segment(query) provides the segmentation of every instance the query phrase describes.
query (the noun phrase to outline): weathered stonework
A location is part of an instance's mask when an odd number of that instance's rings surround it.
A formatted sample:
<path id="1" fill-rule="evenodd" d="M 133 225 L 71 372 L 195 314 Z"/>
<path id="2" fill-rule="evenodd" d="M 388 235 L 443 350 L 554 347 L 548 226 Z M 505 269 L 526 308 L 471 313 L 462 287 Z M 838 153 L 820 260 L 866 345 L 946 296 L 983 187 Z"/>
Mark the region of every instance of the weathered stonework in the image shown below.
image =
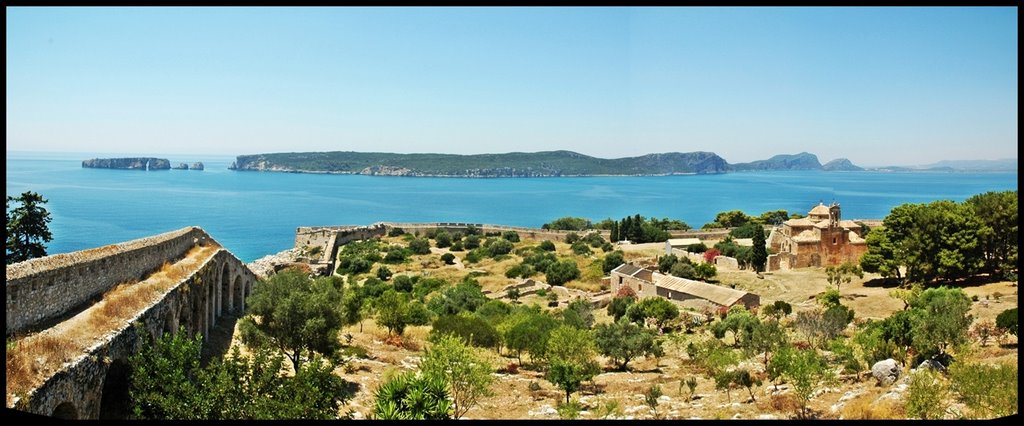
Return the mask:
<path id="1" fill-rule="evenodd" d="M 189 335 L 201 334 L 206 335 L 224 314 L 241 314 L 244 310 L 244 301 L 251 291 L 256 281 L 255 275 L 236 257 L 227 250 L 220 248 L 156 302 L 144 309 L 99 343 L 89 348 L 78 358 L 68 363 L 26 395 L 8 399 L 8 407 L 39 414 L 68 418 L 97 418 L 123 415 L 127 396 L 127 358 L 138 350 L 146 333 L 155 338 L 167 332 L 176 332 L 181 325 Z M 208 241 L 212 240 L 202 229 L 195 227 L 127 243 L 134 245 L 154 244 L 158 247 L 167 242 L 187 237 L 190 248 L 197 241 Z M 137 251 L 121 252 L 116 259 L 143 269 L 155 269 L 171 258 L 174 251 L 164 247 L 157 252 L 171 256 L 161 259 L 155 255 L 146 258 L 150 263 L 131 258 Z M 37 275 L 49 272 L 41 263 L 32 269 Z M 61 264 L 52 266 L 74 269 L 75 264 Z M 89 258 L 82 251 L 68 254 Z M 8 300 L 8 315 L 12 312 Z M 110 282 L 108 287 L 118 283 Z"/>
<path id="2" fill-rule="evenodd" d="M 172 261 L 183 256 L 194 244 L 206 242 L 210 237 L 199 227 L 189 227 L 154 236 L 77 252 L 58 254 L 9 265 L 6 269 L 6 332 L 8 336 L 21 332 L 43 321 L 57 317 L 101 294 L 116 285 L 131 280 L 137 280 L 160 268 L 165 261 Z"/>
<path id="3" fill-rule="evenodd" d="M 820 267 L 840 264 L 844 262 L 858 262 L 861 255 L 867 251 L 867 243 L 861 235 L 861 224 L 850 220 L 841 220 L 839 204 L 833 203 L 830 207 L 820 204 L 812 209 L 805 218 L 788 220 L 771 231 L 766 243 L 776 254 L 769 256 L 766 271 L 773 271 L 781 269 L 811 267 Z"/>

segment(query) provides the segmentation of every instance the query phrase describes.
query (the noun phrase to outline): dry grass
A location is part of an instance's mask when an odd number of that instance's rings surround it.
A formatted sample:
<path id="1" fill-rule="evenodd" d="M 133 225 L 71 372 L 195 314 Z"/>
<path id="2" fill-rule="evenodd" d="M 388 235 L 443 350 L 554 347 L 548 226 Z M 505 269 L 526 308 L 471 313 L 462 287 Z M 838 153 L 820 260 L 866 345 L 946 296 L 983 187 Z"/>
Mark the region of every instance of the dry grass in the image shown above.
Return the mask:
<path id="1" fill-rule="evenodd" d="M 9 346 L 6 355 L 6 377 L 8 398 L 18 393 L 25 392 L 41 384 L 43 379 L 56 371 L 65 363 L 71 361 L 106 335 L 126 325 L 129 320 L 153 303 L 168 290 L 192 273 L 196 267 L 220 248 L 215 245 L 195 246 L 187 252 L 184 258 L 175 264 L 165 262 L 162 267 L 142 281 L 131 281 L 119 284 L 104 293 L 102 300 L 71 318 L 43 332 L 16 340 L 13 347 Z"/>
<path id="2" fill-rule="evenodd" d="M 881 401 L 877 401 L 878 396 L 883 392 L 875 391 L 862 396 L 847 403 L 841 410 L 841 418 L 848 420 L 875 420 L 898 419 L 905 419 L 906 417 L 901 403 L 892 399 Z"/>
<path id="3" fill-rule="evenodd" d="M 8 399 L 32 388 L 36 383 L 38 377 L 54 373 L 63 364 L 72 360 L 80 351 L 73 341 L 64 336 L 54 335 L 50 333 L 41 333 L 18 340 L 14 347 L 8 347 L 6 353 L 6 386 Z"/>

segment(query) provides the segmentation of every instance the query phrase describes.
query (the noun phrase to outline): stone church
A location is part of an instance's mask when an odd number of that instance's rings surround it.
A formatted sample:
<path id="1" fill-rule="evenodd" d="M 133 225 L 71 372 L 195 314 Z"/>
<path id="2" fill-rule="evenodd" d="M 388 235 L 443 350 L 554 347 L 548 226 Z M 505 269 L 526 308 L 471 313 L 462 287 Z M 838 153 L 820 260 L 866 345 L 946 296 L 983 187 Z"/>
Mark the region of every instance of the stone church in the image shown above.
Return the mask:
<path id="1" fill-rule="evenodd" d="M 857 263 L 863 253 L 867 252 L 867 245 L 862 235 L 862 228 L 859 223 L 848 220 L 842 220 L 839 203 L 833 203 L 829 206 L 819 203 L 803 218 L 787 220 L 771 231 L 767 243 L 773 254 L 769 256 L 767 271 L 783 269 L 837 265 L 848 261 Z"/>

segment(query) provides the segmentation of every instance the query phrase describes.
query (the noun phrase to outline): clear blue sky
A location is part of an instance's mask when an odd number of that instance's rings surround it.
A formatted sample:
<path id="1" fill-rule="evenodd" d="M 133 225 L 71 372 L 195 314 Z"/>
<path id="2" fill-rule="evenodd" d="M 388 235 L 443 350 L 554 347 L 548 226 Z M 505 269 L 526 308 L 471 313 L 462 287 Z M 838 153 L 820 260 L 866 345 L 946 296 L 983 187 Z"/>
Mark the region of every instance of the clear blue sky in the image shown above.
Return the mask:
<path id="1" fill-rule="evenodd" d="M 7 150 L 245 154 L 265 152 L 344 150 L 402 152 L 484 153 L 565 149 L 601 157 L 623 157 L 655 152 L 714 151 L 730 162 L 752 161 L 780 153 L 812 152 L 823 162 L 842 156 L 862 165 L 923 164 L 945 159 L 1017 158 L 1018 70 L 1017 7 L 985 8 L 7 8 Z"/>

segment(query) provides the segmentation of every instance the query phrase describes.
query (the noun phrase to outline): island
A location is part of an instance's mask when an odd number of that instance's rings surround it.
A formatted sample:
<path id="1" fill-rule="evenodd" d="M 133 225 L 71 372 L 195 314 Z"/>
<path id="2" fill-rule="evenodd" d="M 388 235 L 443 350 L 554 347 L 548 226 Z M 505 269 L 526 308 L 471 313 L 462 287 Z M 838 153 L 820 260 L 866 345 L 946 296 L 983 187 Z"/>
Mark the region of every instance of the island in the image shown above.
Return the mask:
<path id="1" fill-rule="evenodd" d="M 95 158 L 82 161 L 82 168 L 88 168 L 122 169 L 129 170 L 171 170 L 171 164 L 169 160 L 160 158 L 148 157 L 130 157 L 126 158 L 111 158 L 103 159 Z"/>
<path id="2" fill-rule="evenodd" d="M 529 153 L 515 152 L 511 153 L 466 155 L 421 153 L 410 154 L 338 151 L 332 152 L 273 153 L 239 156 L 229 169 L 243 171 L 259 171 L 400 176 L 461 177 L 543 177 L 566 176 L 647 176 L 701 174 L 717 174 L 735 171 L 782 170 L 825 170 L 814 154 L 805 153 L 775 156 L 767 160 L 732 165 L 713 152 L 676 152 L 647 154 L 643 156 L 608 159 L 594 157 L 570 151 L 561 150 Z"/>

